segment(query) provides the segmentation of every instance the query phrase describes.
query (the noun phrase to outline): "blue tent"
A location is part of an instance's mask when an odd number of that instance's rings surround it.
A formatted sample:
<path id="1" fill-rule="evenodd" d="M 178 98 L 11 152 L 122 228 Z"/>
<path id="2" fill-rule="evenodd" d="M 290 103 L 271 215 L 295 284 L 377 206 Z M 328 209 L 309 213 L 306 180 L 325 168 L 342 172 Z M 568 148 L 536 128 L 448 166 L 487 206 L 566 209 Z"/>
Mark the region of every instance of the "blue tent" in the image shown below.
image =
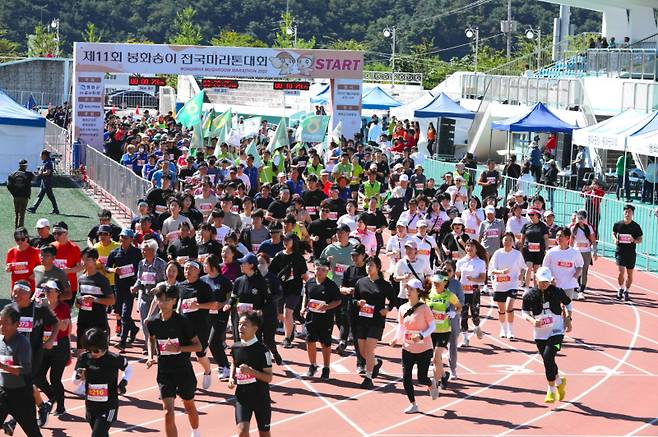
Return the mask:
<path id="1" fill-rule="evenodd" d="M 539 102 L 522 115 L 510 118 L 497 122 L 492 123 L 492 129 L 514 132 L 552 132 L 571 133 L 574 129 L 578 129 L 578 127 L 565 122 L 548 109 L 543 103 Z"/>
<path id="2" fill-rule="evenodd" d="M 364 92 L 362 98 L 362 108 L 372 110 L 387 110 L 392 107 L 397 107 L 402 105 L 401 103 L 394 99 L 379 87 L 375 86 L 369 90 Z"/>
<path id="3" fill-rule="evenodd" d="M 6 94 L 0 90 L 0 124 L 4 125 L 23 126 L 28 126 L 45 127 L 46 123 L 45 118 L 36 112 L 29 110 L 17 103 Z"/>
<path id="4" fill-rule="evenodd" d="M 414 111 L 414 118 L 438 118 L 442 117 L 449 118 L 459 118 L 474 119 L 475 115 L 472 111 L 467 110 L 443 93 L 440 93 L 431 100 L 430 102 Z"/>

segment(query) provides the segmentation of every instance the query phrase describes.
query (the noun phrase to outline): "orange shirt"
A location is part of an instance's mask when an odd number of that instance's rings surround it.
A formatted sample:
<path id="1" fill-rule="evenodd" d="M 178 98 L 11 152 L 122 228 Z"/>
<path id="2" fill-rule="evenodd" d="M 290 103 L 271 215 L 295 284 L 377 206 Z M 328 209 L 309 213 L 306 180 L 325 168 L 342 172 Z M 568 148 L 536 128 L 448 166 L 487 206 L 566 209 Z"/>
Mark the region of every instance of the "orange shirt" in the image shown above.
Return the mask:
<path id="1" fill-rule="evenodd" d="M 55 259 L 55 266 L 61 268 L 59 269 L 71 268 L 75 267 L 81 260 L 81 252 L 78 245 L 69 240 L 64 244 L 57 242 L 52 243 L 57 249 L 57 253 Z M 69 273 L 67 275 L 73 293 L 77 292 L 78 286 L 76 273 Z"/>
<path id="2" fill-rule="evenodd" d="M 11 288 L 13 288 L 15 282 L 22 279 L 27 280 L 34 291 L 35 285 L 34 279 L 30 277 L 33 273 L 35 267 L 41 264 L 40 255 L 40 250 L 30 246 L 24 251 L 20 251 L 17 247 L 13 247 L 8 250 L 6 257 L 6 265 L 10 267 L 11 277 Z"/>

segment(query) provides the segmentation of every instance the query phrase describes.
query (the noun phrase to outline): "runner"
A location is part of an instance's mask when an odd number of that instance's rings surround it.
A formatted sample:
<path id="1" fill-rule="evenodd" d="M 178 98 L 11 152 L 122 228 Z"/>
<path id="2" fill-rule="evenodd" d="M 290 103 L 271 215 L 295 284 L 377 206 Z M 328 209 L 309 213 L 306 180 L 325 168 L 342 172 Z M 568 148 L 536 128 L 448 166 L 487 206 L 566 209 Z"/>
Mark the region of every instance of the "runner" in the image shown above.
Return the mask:
<path id="1" fill-rule="evenodd" d="M 556 236 L 559 245 L 547 251 L 543 261 L 543 266 L 548 267 L 555 279 L 555 286 L 564 290 L 571 300 L 576 299 L 579 288 L 579 278 L 582 273 L 583 267 L 583 259 L 580 251 L 568 245 L 571 238 L 571 230 L 566 227 L 558 229 Z"/>
<path id="2" fill-rule="evenodd" d="M 426 220 L 420 220 L 417 224 L 417 234 L 411 239 L 416 242 L 418 247 L 417 256 L 420 259 L 426 262 L 431 268 L 436 263 L 438 263 L 439 257 L 439 251 L 438 246 L 433 236 L 427 234 L 428 228 L 428 224 Z"/>
<path id="3" fill-rule="evenodd" d="M 457 296 L 445 287 L 449 281 L 449 275 L 444 271 L 440 270 L 430 278 L 432 286 L 430 293 L 426 300 L 427 305 L 432 311 L 435 322 L 435 327 L 434 331 L 431 335 L 434 351 L 433 355 L 434 373 L 432 384 L 437 387 L 440 382 L 441 388 L 445 390 L 451 373 L 444 371 L 444 367 L 442 355 L 446 348 L 450 338 L 451 328 L 450 320 L 455 317 L 456 313 L 461 311 L 462 307 Z"/>
<path id="4" fill-rule="evenodd" d="M 451 220 L 450 227 L 452 231 L 445 236 L 442 241 L 442 246 L 444 253 L 445 259 L 460 260 L 466 253 L 465 249 L 467 243 L 470 239 L 469 235 L 464 232 L 464 222 L 460 217 L 456 217 Z"/>
<path id="5" fill-rule="evenodd" d="M 548 387 L 545 399 L 545 403 L 554 403 L 557 395 L 558 400 L 562 401 L 565 397 L 566 383 L 566 377 L 560 375 L 555 359 L 556 355 L 561 349 L 564 333 L 572 331 L 571 312 L 571 300 L 564 291 L 552 284 L 553 278 L 550 270 L 546 267 L 541 267 L 537 270 L 536 277 L 538 286 L 530 289 L 523 295 L 522 318 L 534 326 L 534 339 L 538 350 L 543 360 Z M 562 317 L 564 312 L 567 317 Z"/>
<path id="6" fill-rule="evenodd" d="M 34 280 L 33 271 L 40 263 L 40 254 L 39 250 L 29 245 L 29 236 L 26 228 L 17 228 L 14 232 L 14 239 L 16 243 L 15 247 L 10 248 L 7 252 L 5 260 L 5 272 L 11 272 L 11 279 L 10 286 L 13 288 L 15 282 L 23 279 L 28 281 L 30 287 L 34 288 L 35 285 Z"/>
<path id="7" fill-rule="evenodd" d="M 261 252 L 257 254 L 258 266 L 258 270 L 264 278 L 267 286 L 266 293 L 266 297 L 263 308 L 263 319 L 262 328 L 263 342 L 271 352 L 277 365 L 282 365 L 282 358 L 277 349 L 275 338 L 278 322 L 279 307 L 283 310 L 283 292 L 280 281 L 273 273 L 269 271 L 269 267 L 271 260 L 267 254 Z"/>
<path id="8" fill-rule="evenodd" d="M 598 259 L 597 242 L 597 236 L 593 227 L 587 222 L 587 210 L 579 210 L 577 213 L 577 221 L 570 226 L 571 232 L 571 236 L 569 244 L 579 250 L 583 259 L 583 267 L 580 279 L 580 286 L 577 300 L 583 300 L 585 297 L 584 293 L 587 286 L 588 273 L 590 265 Z"/>
<path id="9" fill-rule="evenodd" d="M 514 305 L 517 293 L 520 289 L 520 281 L 526 266 L 522 254 L 514 247 L 515 239 L 514 233 L 506 232 L 503 236 L 503 248 L 497 250 L 490 259 L 488 268 L 490 277 L 492 276 L 492 282 L 494 293 L 493 299 L 496 303 L 498 307 L 499 320 L 500 326 L 500 337 L 503 338 L 515 339 L 513 328 L 514 316 Z"/>
<path id="10" fill-rule="evenodd" d="M 175 401 L 177 395 L 181 398 L 192 429 L 192 437 L 200 437 L 199 426 L 199 418 L 194 399 L 197 381 L 190 359 L 191 352 L 197 353 L 203 350 L 203 346 L 194 332 L 194 328 L 190 321 L 175 311 L 181 291 L 176 286 L 160 284 L 155 288 L 155 298 L 160 314 L 149 320 L 146 325 L 149 335 L 147 368 L 151 367 L 156 362 L 154 358 L 157 350 L 158 357 L 157 364 L 157 380 L 165 414 L 165 432 L 167 437 L 173 437 L 178 435 L 175 419 Z"/>
<path id="11" fill-rule="evenodd" d="M 132 373 L 132 369 L 129 365 L 127 359 L 108 351 L 107 333 L 103 330 L 98 328 L 92 328 L 84 333 L 84 344 L 87 351 L 80 356 L 75 367 L 77 379 L 83 381 L 85 388 L 85 397 L 86 419 L 92 429 L 91 437 L 109 437 L 109 430 L 118 415 L 118 394 L 126 394 L 126 387 Z M 117 384 L 119 369 L 123 372 L 122 380 Z"/>
<path id="12" fill-rule="evenodd" d="M 541 266 L 548 244 L 548 229 L 545 223 L 540 221 L 541 215 L 538 210 L 530 208 L 527 214 L 530 222 L 523 225 L 520 231 L 520 236 L 519 245 L 522 249 L 523 256 L 527 267 L 525 277 L 525 286 L 530 288 L 530 281 L 533 273 Z M 536 280 L 533 279 L 536 288 Z"/>
<path id="13" fill-rule="evenodd" d="M 416 402 L 412 380 L 413 367 L 417 365 L 417 379 L 419 384 L 427 387 L 433 400 L 438 398 L 438 390 L 428 376 L 428 371 L 432 358 L 432 344 L 431 335 L 436 327 L 432 312 L 423 301 L 429 294 L 422 282 L 414 278 L 407 282 L 405 289 L 407 302 L 399 307 L 397 317 L 399 325 L 395 336 L 390 343 L 392 347 L 402 340 L 403 386 L 410 404 L 403 412 L 407 414 L 412 414 L 420 411 Z"/>
<path id="14" fill-rule="evenodd" d="M 450 319 L 451 329 L 449 343 L 449 359 L 451 379 L 457 379 L 458 341 L 461 331 L 461 311 L 455 311 L 455 316 Z M 455 271 L 456 263 L 452 260 L 445 260 L 438 268 L 446 273 L 449 279 L 446 287 L 457 296 L 461 306 L 463 307 L 465 303 L 465 297 L 461 283 L 455 277 Z M 451 310 L 456 309 L 451 307 Z"/>
<path id="15" fill-rule="evenodd" d="M 247 311 L 241 314 L 239 322 L 240 341 L 235 343 L 231 350 L 233 360 L 228 385 L 229 389 L 236 389 L 235 416 L 239 437 L 249 437 L 249 428 L 252 414 L 256 419 L 260 437 L 270 437 L 271 405 L 269 386 L 272 380 L 272 358 L 270 353 L 264 345 L 258 341 L 256 334 L 261 324 L 260 316 L 255 311 Z"/>
<path id="16" fill-rule="evenodd" d="M 409 239 L 404 244 L 405 256 L 395 264 L 394 275 L 394 279 L 400 283 L 400 291 L 398 294 L 398 306 L 406 302 L 406 294 L 405 287 L 408 281 L 415 279 L 422 282 L 428 276 L 432 273 L 429 263 L 425 260 L 417 257 L 418 247 L 416 241 Z"/>
<path id="17" fill-rule="evenodd" d="M 469 311 L 474 327 L 473 331 L 480 340 L 484 334 L 480 328 L 480 286 L 485 282 L 487 269 L 486 265 L 487 257 L 486 250 L 475 240 L 468 240 L 466 244 L 466 255 L 456 262 L 456 277 L 461 281 L 465 296 L 465 303 L 461 311 L 461 330 L 463 334 L 463 341 L 462 346 L 468 347 L 470 338 L 468 321 L 469 317 Z"/>
<path id="18" fill-rule="evenodd" d="M 321 258 L 315 261 L 315 277 L 308 280 L 305 284 L 301 314 L 305 318 L 307 331 L 306 346 L 310 365 L 305 377 L 312 378 L 318 370 L 316 342 L 320 342 L 322 351 L 323 364 L 321 379 L 328 379 L 330 374 L 330 363 L 332 339 L 331 334 L 333 326 L 333 309 L 341 306 L 343 301 L 338 287 L 335 282 L 327 277 L 330 267 L 330 261 Z M 348 312 L 346 308 L 344 318 L 349 318 Z"/>
<path id="19" fill-rule="evenodd" d="M 612 230 L 613 240 L 616 246 L 615 255 L 615 260 L 619 270 L 618 279 L 619 289 L 616 296 L 618 300 L 630 301 L 630 294 L 629 290 L 633 281 L 633 276 L 636 260 L 636 249 L 637 245 L 642 243 L 643 232 L 640 226 L 633 220 L 635 208 L 631 204 L 626 204 L 623 211 L 624 215 L 623 220 L 615 223 Z"/>

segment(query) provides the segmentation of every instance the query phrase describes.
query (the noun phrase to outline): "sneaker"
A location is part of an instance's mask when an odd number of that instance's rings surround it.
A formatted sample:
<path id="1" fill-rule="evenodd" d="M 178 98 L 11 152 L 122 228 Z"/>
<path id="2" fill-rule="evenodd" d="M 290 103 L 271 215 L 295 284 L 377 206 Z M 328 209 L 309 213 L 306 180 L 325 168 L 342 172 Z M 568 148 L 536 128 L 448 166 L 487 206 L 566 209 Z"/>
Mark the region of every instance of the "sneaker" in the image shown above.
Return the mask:
<path id="1" fill-rule="evenodd" d="M 328 367 L 323 367 L 320 378 L 323 379 L 329 379 L 330 375 L 330 368 Z"/>
<path id="2" fill-rule="evenodd" d="M 230 374 L 230 369 L 227 367 L 223 367 L 218 373 L 218 377 L 220 381 L 228 381 Z"/>
<path id="3" fill-rule="evenodd" d="M 140 328 L 136 326 L 135 326 L 131 332 L 130 333 L 128 339 L 128 343 L 131 344 L 135 341 L 136 337 L 136 336 L 140 330 Z"/>
<path id="4" fill-rule="evenodd" d="M 280 366 L 282 365 L 282 358 L 281 356 L 277 351 L 273 356 L 276 364 Z"/>
<path id="5" fill-rule="evenodd" d="M 469 347 L 469 338 L 467 334 L 464 334 L 464 337 L 461 346 L 464 347 Z"/>
<path id="6" fill-rule="evenodd" d="M 624 296 L 624 301 L 629 302 L 631 301 L 630 296 L 628 290 L 625 290 L 624 293 L 623 298 Z"/>
<path id="7" fill-rule="evenodd" d="M 32 207 L 30 207 L 25 210 L 28 212 L 34 214 L 36 213 L 36 208 Z M 12 433 L 13 435 L 13 432 Z"/>
<path id="8" fill-rule="evenodd" d="M 209 389 L 212 383 L 212 381 L 211 372 L 207 373 L 208 374 L 204 373 L 203 375 L 202 384 L 202 388 L 205 390 Z"/>
<path id="9" fill-rule="evenodd" d="M 283 341 L 282 344 L 283 348 L 287 349 L 291 349 L 293 347 L 290 339 L 286 337 Z"/>
<path id="10" fill-rule="evenodd" d="M 515 338 L 515 336 L 513 332 L 513 323 L 512 325 L 511 323 L 507 325 L 507 336 L 510 340 L 514 340 Z"/>
<path id="11" fill-rule="evenodd" d="M 124 344 L 120 343 L 116 345 L 116 349 L 117 348 L 119 353 L 125 353 L 126 345 L 127 344 Z"/>
<path id="12" fill-rule="evenodd" d="M 372 380 L 373 379 L 365 377 L 360 386 L 363 389 L 370 390 L 374 388 L 374 385 Z"/>
<path id="13" fill-rule="evenodd" d="M 311 364 L 308 369 L 305 375 L 306 377 L 310 378 L 314 377 L 315 373 L 316 373 L 318 368 L 316 365 L 312 364 Z"/>
<path id="14" fill-rule="evenodd" d="M 55 412 L 51 413 L 54 417 L 58 417 L 62 416 L 66 414 L 66 410 L 65 409 L 61 409 L 58 407 Z"/>
<path id="15" fill-rule="evenodd" d="M 48 420 L 48 417 L 52 408 L 52 404 L 49 402 L 43 402 L 38 408 L 37 420 L 37 424 L 39 427 L 43 427 L 47 424 Z"/>
<path id="16" fill-rule="evenodd" d="M 432 399 L 433 400 L 434 400 L 438 399 L 439 395 L 439 390 L 438 392 L 437 384 L 434 377 L 432 377 L 431 380 L 431 385 L 429 388 L 429 392 Z"/>
<path id="17" fill-rule="evenodd" d="M 378 375 L 383 364 L 383 362 L 381 359 L 377 359 L 376 362 L 375 366 L 373 368 L 372 374 L 372 378 L 376 378 Z"/>
<path id="18" fill-rule="evenodd" d="M 451 376 L 451 373 L 447 371 L 445 371 L 443 376 L 441 379 L 440 383 L 441 389 L 446 390 L 448 382 Z"/>
<path id="19" fill-rule="evenodd" d="M 340 341 L 335 350 L 336 353 L 340 356 L 344 356 L 345 351 L 347 347 L 346 343 L 342 341 Z"/>
<path id="20" fill-rule="evenodd" d="M 56 215 L 60 215 L 60 211 L 57 209 L 55 209 L 51 211 L 51 214 Z"/>
<path id="21" fill-rule="evenodd" d="M 419 411 L 417 404 L 413 403 L 409 405 L 404 411 L 405 414 L 411 414 L 418 413 Z"/>
<path id="22" fill-rule="evenodd" d="M 579 292 L 577 295 L 577 296 L 576 300 L 580 301 L 585 300 L 585 296 L 583 292 Z"/>
<path id="23" fill-rule="evenodd" d="M 561 376 L 561 382 L 557 387 L 558 394 L 558 398 L 561 402 L 565 397 L 566 393 L 566 388 L 567 380 L 565 376 Z"/>
<path id="24" fill-rule="evenodd" d="M 450 372 L 450 380 L 454 380 L 458 379 L 457 370 L 455 369 L 451 369 Z"/>
<path id="25" fill-rule="evenodd" d="M 17 423 L 12 419 L 8 421 L 4 423 L 3 423 L 2 427 L 5 434 L 9 436 L 13 436 L 15 428 Z"/>
<path id="26" fill-rule="evenodd" d="M 501 325 L 499 335 L 500 338 L 505 338 L 507 337 L 507 333 L 505 327 L 505 325 Z"/>
<path id="27" fill-rule="evenodd" d="M 276 334 L 281 335 L 285 335 L 285 332 L 283 327 L 277 327 L 276 332 Z"/>
<path id="28" fill-rule="evenodd" d="M 617 300 L 621 300 L 623 299 L 624 289 L 622 288 L 621 287 L 618 291 L 616 296 Z"/>
<path id="29" fill-rule="evenodd" d="M 357 374 L 361 375 L 365 375 L 366 373 L 366 369 L 365 365 L 361 364 L 358 364 L 357 367 Z"/>
<path id="30" fill-rule="evenodd" d="M 476 326 L 474 329 L 474 331 L 478 339 L 482 339 L 484 335 L 483 331 L 481 330 L 479 326 Z"/>
<path id="31" fill-rule="evenodd" d="M 547 390 L 546 396 L 544 402 L 547 403 L 553 403 L 555 402 L 555 398 L 556 392 L 549 389 L 550 390 Z"/>
<path id="32" fill-rule="evenodd" d="M 307 336 L 307 331 L 305 326 L 303 326 L 301 331 L 299 332 L 294 331 L 294 336 L 301 339 L 305 339 Z"/>

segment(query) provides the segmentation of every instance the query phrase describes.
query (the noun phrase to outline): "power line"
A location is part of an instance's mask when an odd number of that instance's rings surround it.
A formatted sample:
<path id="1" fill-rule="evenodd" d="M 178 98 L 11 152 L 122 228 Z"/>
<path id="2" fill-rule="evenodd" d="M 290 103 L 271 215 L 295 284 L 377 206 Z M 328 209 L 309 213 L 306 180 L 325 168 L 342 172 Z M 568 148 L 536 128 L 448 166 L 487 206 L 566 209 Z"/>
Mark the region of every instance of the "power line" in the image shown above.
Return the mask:
<path id="1" fill-rule="evenodd" d="M 474 2 L 445 12 L 437 15 L 418 19 L 413 21 L 417 22 L 416 23 L 430 20 L 434 20 L 446 17 L 452 15 L 464 12 L 471 9 L 478 7 L 495 0 L 478 0 Z"/>

